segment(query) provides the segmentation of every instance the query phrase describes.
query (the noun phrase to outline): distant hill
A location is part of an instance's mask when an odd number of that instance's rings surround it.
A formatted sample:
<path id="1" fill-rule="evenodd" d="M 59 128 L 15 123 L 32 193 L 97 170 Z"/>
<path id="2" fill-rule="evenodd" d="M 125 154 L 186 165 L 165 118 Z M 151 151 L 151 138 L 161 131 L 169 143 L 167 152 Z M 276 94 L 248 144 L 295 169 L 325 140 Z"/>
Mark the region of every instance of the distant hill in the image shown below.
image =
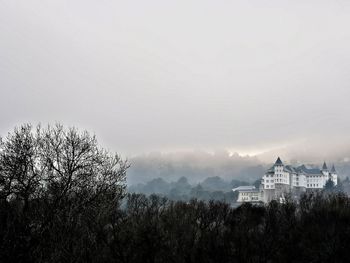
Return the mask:
<path id="1" fill-rule="evenodd" d="M 237 194 L 231 191 L 234 188 L 242 185 L 246 185 L 250 184 L 249 182 L 236 180 L 228 181 L 216 176 L 217 177 L 209 177 L 200 182 L 196 184 L 190 184 L 186 177 L 180 177 L 177 181 L 169 182 L 161 178 L 152 179 L 145 183 L 141 183 L 134 185 L 130 185 L 128 188 L 128 192 L 133 193 L 140 193 L 148 195 L 155 194 L 161 195 L 166 197 L 172 200 L 182 200 L 186 201 L 191 199 L 210 200 L 218 200 L 225 201 L 229 203 L 236 202 Z"/>
<path id="2" fill-rule="evenodd" d="M 182 177 L 186 177 L 191 184 L 202 182 L 205 178 L 212 177 L 219 177 L 227 181 L 231 181 L 233 179 L 252 182 L 261 177 L 266 170 L 267 166 L 254 157 L 243 157 L 236 154 L 231 155 L 227 152 L 220 152 L 212 154 L 206 152 L 196 151 L 191 152 L 165 153 L 155 153 L 134 157 L 130 159 L 131 166 L 127 173 L 128 185 L 134 185 L 140 183 L 148 183 L 151 179 L 160 178 L 169 181 L 176 181 Z"/>

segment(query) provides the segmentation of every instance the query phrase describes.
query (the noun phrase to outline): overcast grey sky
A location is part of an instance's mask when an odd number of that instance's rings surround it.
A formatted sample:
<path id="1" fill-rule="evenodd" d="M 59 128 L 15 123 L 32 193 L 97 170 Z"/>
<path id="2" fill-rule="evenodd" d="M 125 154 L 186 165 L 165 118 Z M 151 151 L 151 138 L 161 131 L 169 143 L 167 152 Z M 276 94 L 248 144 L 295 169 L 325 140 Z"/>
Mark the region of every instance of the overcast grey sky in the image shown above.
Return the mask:
<path id="1" fill-rule="evenodd" d="M 313 145 L 323 143 L 328 146 L 346 144 L 350 136 L 350 1 L 341 1 L 225 0 L 214 1 L 168 0 L 129 1 L 103 0 L 58 0 L 54 1 L 24 0 L 0 0 L 0 131 L 3 136 L 16 125 L 24 122 L 43 123 L 58 121 L 68 125 L 74 125 L 95 132 L 105 146 L 128 155 L 157 150 L 166 151 L 197 148 L 209 150 L 223 148 L 244 153 L 262 152 L 280 147 Z"/>

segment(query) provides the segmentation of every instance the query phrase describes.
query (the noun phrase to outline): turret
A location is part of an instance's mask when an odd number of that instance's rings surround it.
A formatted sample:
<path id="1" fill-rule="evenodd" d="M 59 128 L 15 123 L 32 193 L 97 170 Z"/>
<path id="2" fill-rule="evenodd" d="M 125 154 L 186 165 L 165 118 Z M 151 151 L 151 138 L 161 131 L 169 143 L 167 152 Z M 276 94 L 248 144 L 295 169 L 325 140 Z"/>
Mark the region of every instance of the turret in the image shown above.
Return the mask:
<path id="1" fill-rule="evenodd" d="M 337 185 L 337 173 L 334 165 L 332 165 L 331 171 L 330 173 L 330 177 L 329 175 L 330 179 L 334 182 L 334 185 Z"/>
<path id="2" fill-rule="evenodd" d="M 322 171 L 328 171 L 328 168 L 325 161 L 322 168 Z"/>
<path id="3" fill-rule="evenodd" d="M 275 166 L 284 166 L 282 161 L 281 160 L 279 156 L 275 163 Z"/>
<path id="4" fill-rule="evenodd" d="M 333 164 L 331 169 L 331 173 L 334 174 L 336 174 L 336 170 L 334 164 Z"/>
<path id="5" fill-rule="evenodd" d="M 284 167 L 283 163 L 280 158 L 279 156 L 274 165 L 274 172 L 275 176 L 282 175 L 282 174 Z"/>
<path id="6" fill-rule="evenodd" d="M 325 175 L 328 176 L 329 175 L 329 171 L 327 166 L 325 161 L 324 164 L 323 164 L 321 172 Z"/>

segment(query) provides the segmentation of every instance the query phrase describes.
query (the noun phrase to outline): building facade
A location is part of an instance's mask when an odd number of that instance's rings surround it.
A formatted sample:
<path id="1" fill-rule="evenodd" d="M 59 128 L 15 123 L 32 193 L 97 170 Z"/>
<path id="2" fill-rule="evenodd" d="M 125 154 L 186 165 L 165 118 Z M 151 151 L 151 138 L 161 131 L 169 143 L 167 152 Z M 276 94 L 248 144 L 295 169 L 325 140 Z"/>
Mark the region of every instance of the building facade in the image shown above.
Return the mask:
<path id="1" fill-rule="evenodd" d="M 263 193 L 258 189 L 255 188 L 255 186 L 241 186 L 234 189 L 233 188 L 234 193 L 236 190 L 239 194 L 238 197 L 237 202 L 260 202 L 262 199 L 263 198 L 261 194 Z"/>
<path id="2" fill-rule="evenodd" d="M 331 180 L 336 186 L 338 177 L 334 164 L 330 171 L 324 161 L 322 169 L 316 168 L 309 168 L 304 165 L 296 167 L 289 165 L 284 165 L 279 156 L 274 165 L 269 169 L 267 171 L 262 178 L 259 190 L 254 187 L 249 190 L 249 188 L 243 189 L 235 188 L 234 191 L 238 191 L 238 202 L 251 202 L 248 196 L 258 196 L 260 202 L 267 202 L 274 200 L 283 201 L 287 195 L 296 198 L 307 191 L 320 190 L 324 188 L 328 180 Z M 256 192 L 260 193 L 257 195 Z"/>

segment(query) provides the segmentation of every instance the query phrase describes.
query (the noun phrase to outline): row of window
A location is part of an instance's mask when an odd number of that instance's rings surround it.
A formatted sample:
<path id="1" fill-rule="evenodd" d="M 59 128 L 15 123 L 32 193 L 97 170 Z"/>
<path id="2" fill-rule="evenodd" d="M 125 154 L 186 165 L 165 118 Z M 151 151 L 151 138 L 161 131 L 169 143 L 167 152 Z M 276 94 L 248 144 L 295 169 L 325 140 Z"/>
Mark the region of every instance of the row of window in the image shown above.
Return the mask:
<path id="1" fill-rule="evenodd" d="M 276 178 L 278 179 L 273 180 L 275 179 L 267 180 L 266 179 L 266 183 L 267 183 L 282 182 L 287 183 L 287 180 L 286 179 L 282 179 Z"/>
<path id="2" fill-rule="evenodd" d="M 311 176 L 308 176 L 308 178 L 321 178 L 324 176 L 322 175 L 315 175 Z"/>
<path id="3" fill-rule="evenodd" d="M 319 184 L 307 184 L 307 187 L 315 187 L 319 188 Z"/>
<path id="4" fill-rule="evenodd" d="M 319 182 L 320 180 L 313 179 L 310 179 L 306 181 L 311 183 L 315 182 Z"/>
<path id="5" fill-rule="evenodd" d="M 248 195 L 256 196 L 260 193 L 255 192 L 253 193 L 245 192 L 240 193 L 244 196 L 250 196 Z"/>
<path id="6" fill-rule="evenodd" d="M 287 177 L 281 174 L 276 174 L 276 177 Z"/>
<path id="7" fill-rule="evenodd" d="M 315 187 L 320 188 L 321 187 L 320 184 L 307 184 L 307 187 Z M 265 188 L 273 188 L 273 185 L 269 186 L 271 185 L 265 185 Z M 299 182 L 296 182 L 296 186 L 299 186 Z"/>
<path id="8" fill-rule="evenodd" d="M 280 177 L 284 175 L 282 174 L 277 173 L 273 174 L 269 175 L 271 174 L 265 174 L 266 177 L 272 177 L 276 175 L 278 177 Z M 323 175 L 309 175 L 306 177 L 311 178 L 321 178 L 325 176 Z M 295 175 L 294 173 L 294 177 L 298 178 L 299 176 L 303 176 L 298 174 Z"/>
<path id="9" fill-rule="evenodd" d="M 241 200 L 244 201 L 248 201 L 250 199 L 253 201 L 258 201 L 259 200 L 259 196 L 252 196 L 251 198 L 247 197 L 242 197 Z"/>

